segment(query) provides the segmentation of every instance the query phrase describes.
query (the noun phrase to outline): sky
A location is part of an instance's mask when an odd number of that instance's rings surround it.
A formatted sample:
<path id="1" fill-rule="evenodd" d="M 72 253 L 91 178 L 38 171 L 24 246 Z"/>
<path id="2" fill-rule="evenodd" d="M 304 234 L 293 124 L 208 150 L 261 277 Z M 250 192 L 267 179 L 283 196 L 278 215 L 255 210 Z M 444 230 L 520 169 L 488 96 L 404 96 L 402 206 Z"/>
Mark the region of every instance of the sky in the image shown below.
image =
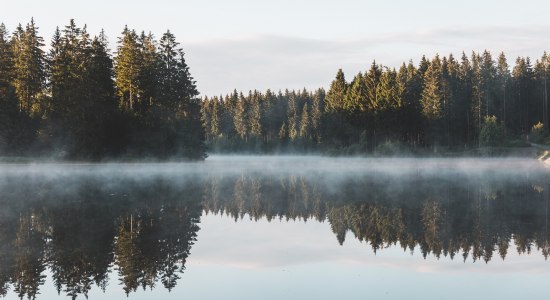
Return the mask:
<path id="1" fill-rule="evenodd" d="M 40 29 L 41 35 L 49 42 L 56 26 L 65 26 L 72 17 L 80 27 L 86 23 L 91 34 L 97 34 L 103 28 L 111 40 L 111 49 L 115 50 L 117 38 L 125 25 L 137 30 L 150 31 L 158 37 L 168 29 L 175 34 L 186 54 L 186 59 L 202 96 L 225 94 L 235 89 L 241 91 L 270 89 L 275 90 L 328 87 L 339 68 L 343 69 L 349 81 L 357 72 L 367 70 L 373 60 L 389 67 L 398 67 L 402 62 L 412 60 L 417 64 L 423 53 L 430 57 L 436 54 L 460 56 L 462 52 L 490 50 L 495 57 L 502 51 L 506 52 L 511 66 L 517 56 L 529 56 L 534 60 L 550 49 L 550 19 L 547 15 L 550 5 L 547 0 L 465 0 L 459 1 L 437 0 L 414 1 L 408 0 L 340 0 L 336 1 L 290 0 L 157 0 L 153 1 L 137 0 L 97 0 L 93 1 L 71 0 L 0 0 L 0 19 L 11 31 L 20 23 L 27 23 L 33 16 Z"/>

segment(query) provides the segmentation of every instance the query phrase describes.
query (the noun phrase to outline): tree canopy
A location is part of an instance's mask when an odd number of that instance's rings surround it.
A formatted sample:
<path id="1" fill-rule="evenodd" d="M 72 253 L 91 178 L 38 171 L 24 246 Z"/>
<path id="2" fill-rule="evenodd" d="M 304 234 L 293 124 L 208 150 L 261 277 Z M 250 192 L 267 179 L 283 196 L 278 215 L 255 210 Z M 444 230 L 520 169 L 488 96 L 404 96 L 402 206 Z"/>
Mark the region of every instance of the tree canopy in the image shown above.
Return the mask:
<path id="1" fill-rule="evenodd" d="M 0 25 L 0 149 L 0 155 L 13 155 L 54 156 L 59 158 L 78 159 L 142 158 L 146 157 L 167 158 L 203 159 L 206 155 L 204 143 L 204 133 L 200 119 L 200 101 L 194 80 L 190 73 L 183 51 L 173 34 L 167 30 L 158 42 L 152 33 L 138 35 L 135 30 L 125 27 L 119 39 L 114 56 L 110 51 L 107 37 L 103 31 L 97 36 L 90 36 L 86 25 L 79 27 L 73 19 L 64 28 L 57 28 L 52 38 L 48 53 L 43 52 L 45 45 L 33 20 L 25 26 L 19 25 L 11 35 L 4 25 Z"/>

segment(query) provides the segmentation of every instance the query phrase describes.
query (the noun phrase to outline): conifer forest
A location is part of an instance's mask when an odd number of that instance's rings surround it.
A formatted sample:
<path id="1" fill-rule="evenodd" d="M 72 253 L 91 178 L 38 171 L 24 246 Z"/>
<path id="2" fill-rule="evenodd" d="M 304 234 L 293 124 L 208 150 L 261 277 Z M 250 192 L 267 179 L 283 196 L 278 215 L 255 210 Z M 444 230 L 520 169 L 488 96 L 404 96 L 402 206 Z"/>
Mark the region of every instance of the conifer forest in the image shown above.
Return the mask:
<path id="1" fill-rule="evenodd" d="M 24 26 L 20 25 L 12 31 L 0 24 L 0 155 L 5 156 L 45 156 L 64 159 L 92 160 L 147 157 L 160 158 L 204 159 L 208 153 L 274 153 L 297 152 L 333 154 L 391 154 L 396 151 L 433 153 L 440 149 L 459 151 L 486 146 L 522 146 L 530 134 L 534 139 L 544 135 L 548 121 L 548 66 L 550 59 L 546 53 L 533 61 L 528 57 L 517 57 L 511 63 L 503 52 L 495 56 L 489 52 L 442 56 L 423 57 L 417 65 L 412 60 L 396 69 L 374 62 L 364 71 L 347 78 L 340 68 L 328 89 L 231 92 L 226 95 L 201 97 L 184 57 L 184 51 L 170 30 L 157 39 L 152 33 L 141 32 L 125 27 L 112 49 L 103 30 L 98 36 L 90 36 L 85 25 L 81 28 L 72 19 L 67 26 L 57 28 L 49 42 L 42 37 L 36 23 L 32 20 Z"/>
<path id="2" fill-rule="evenodd" d="M 3 155 L 50 156 L 58 158 L 97 160 L 105 158 L 128 157 L 134 158 L 149 157 L 161 158 L 178 157 L 193 159 L 205 158 L 204 137 L 200 120 L 200 104 L 196 87 L 184 57 L 184 53 L 174 35 L 168 31 L 158 40 L 152 35 L 126 28 L 121 33 L 113 56 L 104 33 L 91 37 L 85 26 L 80 28 L 72 19 L 67 26 L 56 30 L 47 49 L 45 40 L 39 33 L 37 26 L 32 19 L 26 26 L 19 26 L 10 34 L 4 25 L 0 25 L 0 151 Z"/>
<path id="3" fill-rule="evenodd" d="M 413 62 L 405 63 L 397 69 L 384 66 L 373 62 L 369 69 L 356 75 L 349 81 L 342 70 L 338 70 L 328 90 L 320 89 L 313 91 L 250 91 L 247 95 L 236 91 L 225 96 L 206 97 L 202 103 L 202 116 L 209 147 L 215 151 L 275 152 L 287 150 L 342 154 L 357 154 L 377 152 L 396 155 L 395 151 L 432 151 L 442 147 L 458 151 L 482 146 L 521 146 L 526 135 L 533 133 L 533 138 L 544 136 L 544 126 L 548 121 L 548 88 L 547 83 L 549 59 L 546 53 L 532 64 L 530 57 L 518 57 L 511 68 L 504 53 L 495 58 L 489 51 L 481 53 L 462 54 L 459 60 L 452 55 L 429 58 L 423 57 L 417 67 Z"/>

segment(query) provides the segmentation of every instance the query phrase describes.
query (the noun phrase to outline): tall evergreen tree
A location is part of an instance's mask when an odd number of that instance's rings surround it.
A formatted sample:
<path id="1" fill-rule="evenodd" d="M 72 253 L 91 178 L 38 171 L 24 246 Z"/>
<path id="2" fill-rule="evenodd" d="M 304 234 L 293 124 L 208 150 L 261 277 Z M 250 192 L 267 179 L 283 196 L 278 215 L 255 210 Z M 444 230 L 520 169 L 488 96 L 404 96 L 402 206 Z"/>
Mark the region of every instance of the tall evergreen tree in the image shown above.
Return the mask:
<path id="1" fill-rule="evenodd" d="M 45 59 L 42 47 L 44 46 L 42 37 L 38 35 L 38 28 L 35 24 L 32 18 L 31 22 L 27 24 L 24 31 L 20 24 L 13 36 L 12 42 L 14 57 L 14 84 L 20 103 L 20 110 L 28 114 L 36 112 L 38 103 L 39 95 L 43 90 L 45 83 Z"/>
<path id="2" fill-rule="evenodd" d="M 367 91 L 367 87 L 365 83 L 365 79 L 360 71 L 355 77 L 350 85 L 349 90 L 346 94 L 344 104 L 342 108 L 347 111 L 353 112 L 362 111 L 366 109 L 365 103 L 368 96 Z"/>
<path id="3" fill-rule="evenodd" d="M 442 119 L 444 114 L 443 101 L 443 94 L 441 90 L 441 60 L 437 56 L 430 64 L 424 75 L 424 86 L 422 94 L 422 98 L 421 102 L 423 115 L 429 120 L 438 120 Z"/>
<path id="4" fill-rule="evenodd" d="M 288 105 L 287 117 L 288 123 L 288 136 L 291 141 L 295 140 L 299 135 L 298 123 L 298 119 L 296 99 L 296 95 L 293 93 L 289 96 Z"/>
<path id="5" fill-rule="evenodd" d="M 500 108 L 499 112 L 497 115 L 499 120 L 501 120 L 506 126 L 507 104 L 507 100 L 510 96 L 507 92 L 508 87 L 511 82 L 510 81 L 511 76 L 508 63 L 504 52 L 501 52 L 498 58 L 497 64 L 496 79 L 497 89 L 499 90 L 497 98 L 501 100 L 499 104 Z"/>
<path id="6" fill-rule="evenodd" d="M 308 104 L 306 103 L 303 107 L 302 113 L 300 119 L 300 128 L 299 135 L 302 139 L 307 141 L 310 137 L 310 121 L 308 109 Z"/>
<path id="7" fill-rule="evenodd" d="M 347 84 L 344 73 L 343 73 L 342 69 L 339 69 L 336 75 L 336 77 L 332 82 L 329 90 L 325 98 L 325 109 L 327 112 L 331 112 L 339 110 L 343 108 L 344 101 L 346 96 L 347 88 Z"/>
<path id="8" fill-rule="evenodd" d="M 260 101 L 260 94 L 256 91 L 255 91 L 249 95 L 250 101 L 250 112 L 248 115 L 250 133 L 252 136 L 259 137 L 262 135 L 262 129 L 260 120 L 261 116 Z"/>
<path id="9" fill-rule="evenodd" d="M 239 99 L 234 109 L 233 116 L 234 123 L 235 129 L 237 133 L 240 137 L 242 140 L 246 139 L 247 137 L 248 130 L 247 130 L 245 106 L 244 95 L 243 97 L 242 92 L 239 96 Z"/>
<path id="10" fill-rule="evenodd" d="M 120 38 L 118 43 L 117 54 L 115 58 L 115 81 L 118 95 L 120 98 L 120 103 L 121 107 L 128 111 L 135 112 L 134 105 L 138 100 L 140 92 L 139 81 L 139 77 L 141 69 L 142 60 L 139 49 L 138 38 L 136 32 L 125 27 Z"/>
<path id="11" fill-rule="evenodd" d="M 378 100 L 378 87 L 382 73 L 380 66 L 374 61 L 371 65 L 370 69 L 368 71 L 364 76 L 366 84 L 367 90 L 367 94 L 366 105 L 370 111 L 377 111 L 379 103 Z"/>
<path id="12" fill-rule="evenodd" d="M 0 23 L 0 82 L 5 83 L 3 84 L 8 84 L 12 82 L 13 74 L 13 64 L 14 60 L 13 53 L 8 31 L 4 24 L 5 23 Z"/>

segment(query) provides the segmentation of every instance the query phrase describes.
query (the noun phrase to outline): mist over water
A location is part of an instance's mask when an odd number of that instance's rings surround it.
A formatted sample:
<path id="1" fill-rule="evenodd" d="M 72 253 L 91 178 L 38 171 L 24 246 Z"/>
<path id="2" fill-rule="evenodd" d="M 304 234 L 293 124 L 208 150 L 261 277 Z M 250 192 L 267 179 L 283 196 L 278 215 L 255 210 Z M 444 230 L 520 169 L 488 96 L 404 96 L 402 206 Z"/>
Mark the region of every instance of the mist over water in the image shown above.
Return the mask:
<path id="1" fill-rule="evenodd" d="M 102 177 L 107 180 L 111 177 L 148 178 L 157 176 L 180 179 L 189 176 L 196 178 L 203 178 L 211 176 L 230 176 L 242 173 L 256 173 L 268 176 L 272 175 L 289 174 L 305 176 L 324 174 L 333 177 L 381 174 L 389 176 L 404 176 L 416 173 L 428 175 L 447 176 L 455 174 L 474 175 L 490 173 L 496 176 L 545 174 L 548 169 L 545 165 L 534 159 L 522 158 L 364 158 L 360 157 L 352 158 L 316 156 L 229 156 L 216 155 L 207 158 L 205 162 L 155 163 L 10 163 L 0 164 L 0 179 L 12 176 L 33 176 L 44 178 L 83 176 Z"/>
<path id="2" fill-rule="evenodd" d="M 150 297 L 196 295 L 194 286 L 184 282 L 203 284 L 201 275 L 210 270 L 222 281 L 243 277 L 267 288 L 273 279 L 274 274 L 267 276 L 266 269 L 295 267 L 298 273 L 322 280 L 316 275 L 319 271 L 337 276 L 339 282 L 354 282 L 351 272 L 360 272 L 391 265 L 397 277 L 428 269 L 452 280 L 450 266 L 469 272 L 489 273 L 509 268 L 520 259 L 525 268 L 513 272 L 528 279 L 547 268 L 546 258 L 550 255 L 550 169 L 535 159 L 509 158 L 336 158 L 311 156 L 212 156 L 203 162 L 183 163 L 113 163 L 99 164 L 51 163 L 0 164 L 0 294 L 9 299 L 20 297 L 55 298 L 55 288 L 61 297 L 116 299 L 127 294 L 131 299 L 143 296 L 142 288 L 152 289 Z M 351 287 L 351 298 L 361 298 L 361 292 Z M 297 289 L 294 299 L 307 292 Z M 219 278 L 224 271 L 234 275 Z M 322 268 L 313 273 L 309 266 Z"/>

